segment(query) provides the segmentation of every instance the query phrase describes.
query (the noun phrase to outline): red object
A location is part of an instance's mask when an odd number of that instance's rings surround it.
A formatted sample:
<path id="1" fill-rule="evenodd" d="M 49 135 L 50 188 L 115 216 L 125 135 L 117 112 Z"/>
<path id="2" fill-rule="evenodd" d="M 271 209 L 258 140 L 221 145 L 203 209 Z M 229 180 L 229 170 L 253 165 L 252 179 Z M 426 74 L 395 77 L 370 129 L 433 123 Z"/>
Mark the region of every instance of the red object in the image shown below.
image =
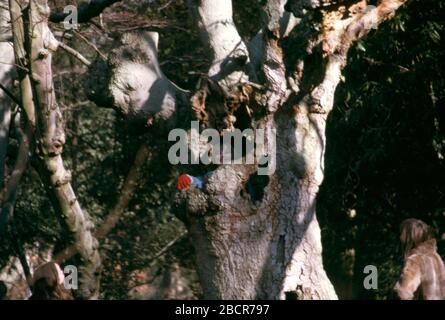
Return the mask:
<path id="1" fill-rule="evenodd" d="M 192 178 L 189 175 L 185 174 L 181 174 L 178 179 L 177 188 L 178 190 L 182 190 L 187 189 L 191 186 L 192 182 Z"/>

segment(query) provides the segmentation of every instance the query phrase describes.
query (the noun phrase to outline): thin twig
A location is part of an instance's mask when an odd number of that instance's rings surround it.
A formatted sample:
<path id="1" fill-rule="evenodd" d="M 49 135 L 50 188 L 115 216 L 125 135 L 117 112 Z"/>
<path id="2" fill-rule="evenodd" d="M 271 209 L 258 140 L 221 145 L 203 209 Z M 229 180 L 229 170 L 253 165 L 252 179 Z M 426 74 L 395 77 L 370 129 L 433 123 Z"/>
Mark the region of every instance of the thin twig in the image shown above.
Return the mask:
<path id="1" fill-rule="evenodd" d="M 4 62 L 0 61 L 0 64 L 11 65 L 23 70 L 27 72 L 30 70 L 27 68 L 14 63 Z"/>
<path id="2" fill-rule="evenodd" d="M 173 0 L 170 0 L 170 1 L 157 9 L 158 13 L 165 9 L 172 4 Z"/>
<path id="3" fill-rule="evenodd" d="M 75 57 L 77 59 L 85 65 L 88 66 L 92 65 L 91 64 L 91 62 L 87 59 L 80 53 L 66 44 L 62 42 L 59 42 L 59 46 L 68 53 Z"/>
<path id="4" fill-rule="evenodd" d="M 368 62 L 368 63 L 372 65 L 383 66 L 390 66 L 399 69 L 399 71 L 403 73 L 405 72 L 409 72 L 411 70 L 403 66 L 392 63 L 389 63 L 381 61 L 377 61 L 373 59 L 365 57 L 364 60 Z"/>
<path id="5" fill-rule="evenodd" d="M 94 44 L 81 34 L 79 32 L 75 31 L 74 30 L 74 34 L 86 43 L 92 48 L 100 55 L 103 60 L 107 60 L 107 59 L 106 55 L 101 52 Z"/>
<path id="6" fill-rule="evenodd" d="M 17 105 L 21 105 L 21 104 L 20 100 L 16 97 L 15 96 L 12 92 L 0 83 L 0 89 L 1 89 L 5 92 L 7 96 L 13 100 Z"/>
<path id="7" fill-rule="evenodd" d="M 187 231 L 185 230 L 177 236 L 167 244 L 157 253 L 150 259 L 150 265 L 163 255 L 173 246 L 187 234 Z"/>

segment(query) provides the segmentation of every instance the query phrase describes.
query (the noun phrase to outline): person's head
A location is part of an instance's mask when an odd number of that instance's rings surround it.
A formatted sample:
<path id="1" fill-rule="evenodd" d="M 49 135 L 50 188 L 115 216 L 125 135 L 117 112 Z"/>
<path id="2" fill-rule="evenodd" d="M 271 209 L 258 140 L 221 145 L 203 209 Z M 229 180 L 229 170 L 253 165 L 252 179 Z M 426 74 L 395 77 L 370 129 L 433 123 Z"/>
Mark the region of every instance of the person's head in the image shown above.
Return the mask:
<path id="1" fill-rule="evenodd" d="M 424 222 L 420 220 L 416 219 L 407 219 L 402 222 L 400 228 L 400 239 L 405 256 L 414 248 L 418 246 L 421 243 L 433 238 L 431 230 L 429 226 Z"/>
<path id="2" fill-rule="evenodd" d="M 64 275 L 59 265 L 53 262 L 49 262 L 42 265 L 37 268 L 33 276 L 31 287 L 32 287 L 32 298 L 44 300 L 49 299 L 57 299 L 61 300 L 70 299 L 70 295 L 68 291 L 64 288 Z"/>
<path id="3" fill-rule="evenodd" d="M 5 285 L 4 281 L 0 281 L 0 300 L 4 300 L 6 298 L 7 292 L 8 291 L 7 288 L 6 283 Z"/>

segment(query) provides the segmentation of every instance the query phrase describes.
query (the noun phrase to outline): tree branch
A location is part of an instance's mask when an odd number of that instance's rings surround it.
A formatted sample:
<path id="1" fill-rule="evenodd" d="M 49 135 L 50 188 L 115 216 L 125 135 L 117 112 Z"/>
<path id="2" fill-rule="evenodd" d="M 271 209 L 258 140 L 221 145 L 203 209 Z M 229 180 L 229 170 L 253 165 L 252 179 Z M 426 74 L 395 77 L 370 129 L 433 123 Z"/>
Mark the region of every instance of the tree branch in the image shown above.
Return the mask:
<path id="1" fill-rule="evenodd" d="M 22 105 L 21 104 L 20 100 L 16 97 L 15 96 L 11 91 L 0 83 L 0 88 L 14 103 L 18 105 Z"/>
<path id="2" fill-rule="evenodd" d="M 377 7 L 367 5 L 367 1 L 359 0 L 348 4 L 348 7 L 339 5 L 339 3 L 332 1 L 323 13 L 322 24 L 322 28 L 324 31 L 317 36 L 318 39 L 316 43 L 321 43 L 322 57 L 325 62 L 323 69 L 323 77 L 318 85 L 313 88 L 304 95 L 298 107 L 298 112 L 305 112 L 327 114 L 332 109 L 335 89 L 341 78 L 341 71 L 346 64 L 347 54 L 352 44 L 369 33 L 371 29 L 376 29 L 380 24 L 395 14 L 395 11 L 407 0 L 384 0 L 380 1 Z M 302 79 L 297 76 L 293 79 L 297 82 Z M 317 10 L 318 6 L 312 9 Z"/>
<path id="3" fill-rule="evenodd" d="M 341 11 L 342 7 L 336 8 L 324 15 L 323 27 L 327 30 L 323 37 L 323 50 L 325 55 L 329 55 L 334 53 L 346 56 L 347 52 L 353 43 L 367 35 L 372 29 L 376 29 L 380 24 L 393 16 L 399 7 L 403 5 L 408 0 L 380 0 L 378 6 L 368 6 L 367 1 L 361 0 L 354 3 L 347 8 L 349 12 L 349 17 L 345 19 L 341 19 L 345 13 Z"/>
<path id="4" fill-rule="evenodd" d="M 95 51 L 97 52 L 100 57 L 104 60 L 106 60 L 107 59 L 106 55 L 99 50 L 99 48 L 90 41 L 84 36 L 80 33 L 76 31 L 74 31 L 74 35 L 81 39 L 83 41 Z"/>
<path id="5" fill-rule="evenodd" d="M 266 82 L 267 90 L 267 110 L 270 112 L 275 112 L 282 103 L 286 97 L 287 83 L 283 52 L 278 42 L 283 33 L 282 29 L 283 19 L 285 13 L 284 8 L 285 1 L 281 0 L 269 0 L 264 7 L 267 19 L 267 29 L 263 35 L 264 42 L 263 46 L 264 50 L 263 55 L 263 62 L 262 67 Z"/>
<path id="6" fill-rule="evenodd" d="M 249 62 L 249 53 L 245 44 L 241 38 L 233 21 L 232 4 L 232 0 L 188 0 L 188 4 L 191 10 L 195 15 L 197 19 L 203 42 L 210 48 L 212 55 L 212 62 L 208 74 L 213 80 L 217 80 L 222 86 L 230 91 L 230 88 L 236 85 L 245 83 L 248 79 L 245 71 L 245 67 Z"/>
<path id="7" fill-rule="evenodd" d="M 151 156 L 151 150 L 143 143 L 138 150 L 133 164 L 127 175 L 118 200 L 115 206 L 111 210 L 100 227 L 95 233 L 95 237 L 100 240 L 106 237 L 109 233 L 117 224 L 133 195 L 142 175 L 141 169 L 143 165 Z M 78 252 L 76 246 L 70 246 L 55 255 L 54 260 L 58 263 L 62 263 L 74 256 Z"/>
<path id="8" fill-rule="evenodd" d="M 31 0 L 25 16 L 26 20 L 26 49 L 29 62 L 33 93 L 38 126 L 36 133 L 40 159 L 44 166 L 44 170 L 41 170 L 42 178 L 47 181 L 56 201 L 57 211 L 63 213 L 66 222 L 72 232 L 83 263 L 81 275 L 81 295 L 86 298 L 97 298 L 99 287 L 99 275 L 101 268 L 101 260 L 98 249 L 98 243 L 91 233 L 92 223 L 86 213 L 82 210 L 71 185 L 71 173 L 65 169 L 61 155 L 65 141 L 62 115 L 56 100 L 53 81 L 52 68 L 52 54 L 57 48 L 58 43 L 48 27 L 49 8 L 47 0 Z"/>
<path id="9" fill-rule="evenodd" d="M 17 71 L 20 81 L 21 105 L 25 111 L 28 120 L 34 132 L 34 130 L 36 125 L 35 110 L 33 99 L 33 95 L 29 73 L 27 66 L 27 59 L 25 47 L 25 39 L 24 26 L 22 14 L 22 10 L 17 0 L 9 0 L 10 15 L 12 28 L 15 60 L 16 61 Z"/>
<path id="10" fill-rule="evenodd" d="M 177 243 L 185 236 L 186 236 L 188 232 L 185 230 L 180 233 L 175 237 L 160 250 L 149 259 L 149 265 L 153 264 L 157 259 L 163 255 L 172 247 Z"/>
<path id="11" fill-rule="evenodd" d="M 166 77 L 160 68 L 158 60 L 158 32 L 139 32 L 125 33 L 110 52 L 106 61 L 96 60 L 90 68 L 90 76 L 84 85 L 88 98 L 100 106 L 107 107 L 112 107 L 131 122 L 139 126 L 151 127 L 155 126 L 159 134 L 176 126 L 179 118 L 178 113 L 182 107 L 187 104 L 189 93 L 179 88 Z"/>
<path id="12" fill-rule="evenodd" d="M 59 42 L 59 47 L 60 47 L 68 53 L 75 57 L 77 59 L 82 63 L 87 66 L 91 66 L 91 62 L 87 59 L 80 53 L 74 49 L 70 47 L 64 43 L 63 42 Z"/>
<path id="13" fill-rule="evenodd" d="M 345 35 L 347 37 L 352 41 L 357 40 L 369 33 L 370 29 L 375 29 L 383 22 L 394 16 L 394 15 L 398 8 L 404 4 L 408 0 L 381 0 L 377 7 L 366 7 L 362 9 L 362 13 L 357 16 L 348 26 Z"/>
<path id="14" fill-rule="evenodd" d="M 122 1 L 120 0 L 91 0 L 86 3 L 81 4 L 78 8 L 78 23 L 85 23 L 89 21 L 95 17 L 99 15 L 107 8 L 115 3 Z M 50 21 L 56 23 L 62 22 L 70 14 L 62 12 L 56 12 L 50 15 Z"/>
<path id="15" fill-rule="evenodd" d="M 266 17 L 265 27 L 262 27 L 256 35 L 251 40 L 247 45 L 250 55 L 251 63 L 253 66 L 254 70 L 258 70 L 263 62 L 265 43 L 265 29 L 270 30 L 279 29 L 279 33 L 275 33 L 281 38 L 287 37 L 296 26 L 300 23 L 301 19 L 295 17 L 292 13 L 285 10 L 285 6 L 288 0 L 268 0 L 266 4 L 262 7 Z"/>
<path id="16" fill-rule="evenodd" d="M 20 143 L 18 152 L 14 167 L 9 178 L 1 190 L 0 195 L 0 235 L 6 230 L 6 225 L 11 217 L 14 208 L 16 192 L 21 178 L 27 167 L 29 157 L 30 145 L 33 134 L 32 129 L 25 119 L 26 125 L 25 131 L 20 128 L 20 120 L 16 120 L 17 128 L 20 138 Z"/>
<path id="17" fill-rule="evenodd" d="M 22 176 L 26 169 L 29 159 L 30 144 L 32 139 L 33 134 L 32 129 L 26 118 L 21 122 L 18 113 L 15 120 L 20 142 L 17 158 L 13 170 L 9 179 L 3 188 L 0 193 L 0 239 L 3 235 L 9 222 L 11 225 L 10 230 L 12 237 L 12 243 L 13 249 L 18 257 L 21 264 L 28 284 L 31 279 L 30 269 L 25 255 L 23 251 L 23 247 L 14 224 L 11 223 L 13 215 L 15 209 L 17 189 Z M 25 123 L 25 131 L 21 127 L 21 123 Z"/>

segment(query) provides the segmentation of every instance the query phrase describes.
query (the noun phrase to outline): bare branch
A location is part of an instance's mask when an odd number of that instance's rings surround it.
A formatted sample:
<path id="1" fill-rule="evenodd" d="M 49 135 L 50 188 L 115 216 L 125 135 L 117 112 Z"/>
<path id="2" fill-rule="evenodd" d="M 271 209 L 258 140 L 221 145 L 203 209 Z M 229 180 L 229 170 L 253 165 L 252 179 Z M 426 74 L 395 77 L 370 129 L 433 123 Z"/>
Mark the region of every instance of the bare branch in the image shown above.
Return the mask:
<path id="1" fill-rule="evenodd" d="M 178 120 L 177 109 L 187 103 L 189 93 L 179 88 L 164 75 L 159 66 L 157 53 L 158 49 L 158 33 L 145 31 L 124 34 L 109 54 L 107 61 L 96 60 L 90 68 L 90 75 L 85 85 L 88 98 L 100 106 L 107 107 L 112 107 L 136 124 L 148 127 L 159 124 L 160 132 L 174 127 Z"/>
<path id="2" fill-rule="evenodd" d="M 218 80 L 223 87 L 230 87 L 240 83 L 243 83 L 248 79 L 243 69 L 249 61 L 249 54 L 246 46 L 239 34 L 233 20 L 232 13 L 232 0 L 188 0 L 189 7 L 195 14 L 197 18 L 203 41 L 210 49 L 212 53 L 212 63 L 208 74 L 214 80 Z"/>
<path id="3" fill-rule="evenodd" d="M 266 18 L 265 24 L 251 40 L 247 45 L 250 55 L 251 63 L 253 66 L 254 70 L 258 70 L 260 67 L 263 60 L 265 45 L 265 30 L 273 31 L 274 30 L 280 30 L 274 34 L 280 38 L 286 38 L 299 23 L 301 19 L 295 17 L 292 13 L 285 10 L 285 6 L 288 0 L 268 0 L 263 8 Z"/>
<path id="4" fill-rule="evenodd" d="M 26 113 L 26 116 L 34 131 L 36 124 L 35 113 L 35 109 L 33 100 L 33 96 L 30 78 L 28 73 L 29 71 L 27 67 L 27 58 L 25 48 L 25 37 L 22 11 L 18 1 L 13 0 L 9 0 L 10 13 L 11 19 L 12 30 L 14 41 L 14 51 L 17 68 L 17 72 L 20 80 L 20 84 L 21 104 Z"/>
<path id="5" fill-rule="evenodd" d="M 123 213 L 129 202 L 141 178 L 142 174 L 141 170 L 143 166 L 151 157 L 151 152 L 150 148 L 146 144 L 142 144 L 136 154 L 135 159 L 133 165 L 127 175 L 125 179 L 124 185 L 122 189 L 121 194 L 114 208 L 110 212 L 106 218 L 104 222 L 97 231 L 96 235 L 99 239 L 103 238 L 115 227 Z"/>
<path id="6" fill-rule="evenodd" d="M 284 6 L 286 1 L 282 0 L 268 0 L 264 8 L 267 19 L 267 29 L 263 35 L 263 47 L 264 51 L 263 56 L 263 72 L 265 77 L 268 94 L 267 108 L 269 112 L 275 112 L 285 99 L 287 86 L 283 52 L 278 42 L 283 33 L 281 25 L 283 24 L 285 13 Z"/>
<path id="7" fill-rule="evenodd" d="M 172 247 L 177 243 L 185 236 L 186 236 L 188 232 L 185 230 L 183 231 L 177 235 L 168 243 L 160 250 L 150 258 L 150 265 L 154 263 L 157 259 L 163 255 Z"/>
<path id="8" fill-rule="evenodd" d="M 138 184 L 142 174 L 141 169 L 144 163 L 150 158 L 151 154 L 150 149 L 144 144 L 142 144 L 137 152 L 133 165 L 127 175 L 118 200 L 116 204 L 109 213 L 100 227 L 95 233 L 95 237 L 99 240 L 105 238 L 109 233 L 117 224 L 132 197 L 135 189 Z M 61 263 L 69 259 L 77 253 L 77 249 L 74 245 L 67 248 L 56 254 L 54 260 L 59 263 Z"/>
<path id="9" fill-rule="evenodd" d="M 100 15 L 104 10 L 115 3 L 122 1 L 120 0 L 91 0 L 87 2 L 82 4 L 78 8 L 78 23 L 84 23 L 89 21 L 95 17 Z M 70 14 L 62 12 L 56 12 L 50 15 L 50 21 L 57 23 L 62 22 Z"/>
<path id="10" fill-rule="evenodd" d="M 9 134 L 11 126 L 12 111 L 13 103 L 11 103 L 10 99 L 15 99 L 15 97 L 7 87 L 11 87 L 12 82 L 11 73 L 13 69 L 14 57 L 13 49 L 11 43 L 2 42 L 0 45 L 0 50 L 4 63 L 0 63 L 0 189 L 4 188 L 5 182 L 5 174 L 6 164 L 7 148 L 9 144 Z M 9 32 L 5 32 L 8 26 L 8 20 L 9 13 L 7 7 L 7 1 L 4 0 L 0 0 L 0 36 L 9 36 Z M 2 190 L 0 197 L 0 233 L 3 228 L 2 225 L 6 225 L 9 214 L 5 214 L 6 210 L 3 210 L 3 200 L 4 196 Z"/>
<path id="11" fill-rule="evenodd" d="M 41 170 L 42 178 L 48 183 L 54 198 L 57 211 L 61 212 L 74 237 L 76 245 L 82 258 L 81 289 L 82 296 L 86 298 L 97 298 L 99 286 L 99 275 L 101 268 L 101 260 L 98 249 L 98 242 L 91 233 L 92 223 L 86 213 L 82 210 L 71 185 L 71 173 L 65 169 L 62 157 L 63 146 L 65 142 L 62 114 L 57 103 L 54 89 L 52 69 L 52 54 L 57 48 L 58 42 L 54 37 L 48 26 L 49 8 L 46 0 L 31 0 L 28 11 L 25 16 L 27 29 L 25 34 L 29 52 L 29 63 L 38 127 L 36 140 L 38 144 L 40 160 L 45 170 Z"/>
<path id="12" fill-rule="evenodd" d="M 60 47 L 68 53 L 75 57 L 77 59 L 85 65 L 88 66 L 92 65 L 91 64 L 91 62 L 87 59 L 80 53 L 74 49 L 70 47 L 64 43 L 63 42 L 59 42 L 59 47 Z"/>
<path id="13" fill-rule="evenodd" d="M 4 86 L 0 83 L 0 89 L 3 90 L 3 91 L 12 101 L 18 105 L 20 105 L 21 104 L 19 99 L 11 92 Z"/>
<path id="14" fill-rule="evenodd" d="M 323 38 L 323 50 L 326 56 L 334 53 L 346 56 L 347 52 L 352 44 L 366 35 L 373 29 L 377 29 L 380 24 L 393 16 L 399 7 L 404 4 L 407 0 L 381 0 L 377 7 L 367 5 L 367 1 L 360 0 L 354 3 L 347 8 L 349 12 L 349 18 L 343 19 L 346 8 L 340 7 L 325 14 L 324 18 L 323 27 L 327 31 Z"/>
<path id="15" fill-rule="evenodd" d="M 11 73 L 13 69 L 14 61 L 14 54 L 12 44 L 8 42 L 0 42 L 1 61 L 0 64 L 0 188 L 3 188 L 4 178 L 4 174 L 6 155 L 7 150 L 10 125 L 12 104 L 10 98 L 14 100 L 15 96 L 10 91 L 7 87 L 11 87 L 12 83 Z M 2 33 L 7 25 L 7 17 L 9 14 L 7 10 L 2 7 L 0 9 L 0 36 L 5 35 L 9 36 L 8 32 Z"/>
<path id="16" fill-rule="evenodd" d="M 0 212 L 0 235 L 5 230 L 7 222 L 11 217 L 14 208 L 17 189 L 22 176 L 26 169 L 28 163 L 30 146 L 33 134 L 32 129 L 27 121 L 23 121 L 27 124 L 25 130 L 20 129 L 20 121 L 17 117 L 16 125 L 20 138 L 20 143 L 18 152 L 14 167 L 10 176 L 0 193 L 0 205 L 1 203 Z"/>
<path id="17" fill-rule="evenodd" d="M 105 60 L 107 59 L 106 55 L 99 50 L 96 45 L 95 45 L 84 36 L 80 33 L 76 31 L 74 31 L 74 35 L 81 39 L 82 40 L 94 50 L 96 51 L 103 60 Z"/>
<path id="18" fill-rule="evenodd" d="M 361 13 L 356 16 L 353 20 L 348 26 L 345 35 L 350 41 L 355 41 L 369 33 L 370 29 L 376 29 L 381 23 L 394 16 L 394 15 L 398 8 L 404 4 L 408 0 L 382 0 L 377 7 L 369 6 L 364 6 Z"/>

